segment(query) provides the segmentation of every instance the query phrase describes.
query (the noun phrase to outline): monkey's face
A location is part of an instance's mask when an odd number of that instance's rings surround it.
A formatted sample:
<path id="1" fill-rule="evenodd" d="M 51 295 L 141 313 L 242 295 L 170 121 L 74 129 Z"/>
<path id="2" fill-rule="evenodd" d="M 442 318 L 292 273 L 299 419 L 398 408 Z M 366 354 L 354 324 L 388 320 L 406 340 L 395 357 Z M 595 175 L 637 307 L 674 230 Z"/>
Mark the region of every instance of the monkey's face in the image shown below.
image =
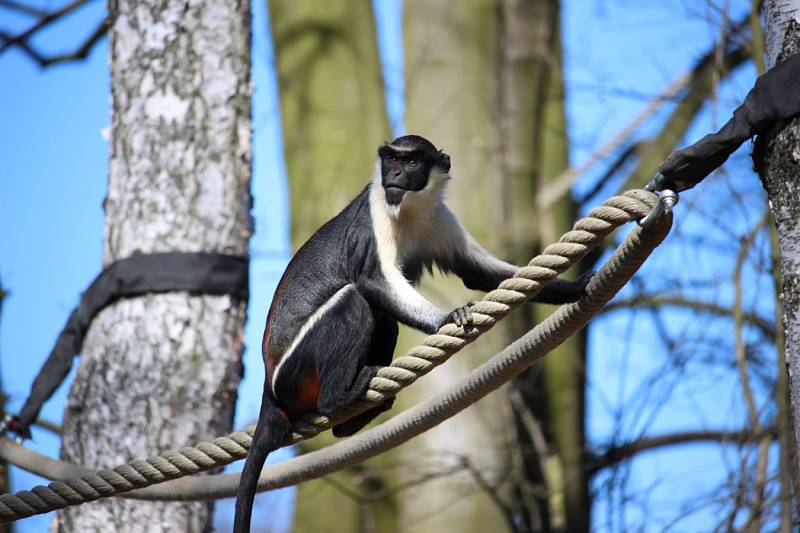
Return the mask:
<path id="1" fill-rule="evenodd" d="M 406 136 L 397 139 L 390 144 L 382 145 L 378 151 L 381 161 L 382 184 L 387 202 L 390 206 L 399 206 L 407 193 L 422 191 L 427 187 L 433 174 L 442 175 L 447 175 L 450 168 L 450 157 L 442 151 L 437 151 L 431 143 L 422 137 L 414 136 Z"/>

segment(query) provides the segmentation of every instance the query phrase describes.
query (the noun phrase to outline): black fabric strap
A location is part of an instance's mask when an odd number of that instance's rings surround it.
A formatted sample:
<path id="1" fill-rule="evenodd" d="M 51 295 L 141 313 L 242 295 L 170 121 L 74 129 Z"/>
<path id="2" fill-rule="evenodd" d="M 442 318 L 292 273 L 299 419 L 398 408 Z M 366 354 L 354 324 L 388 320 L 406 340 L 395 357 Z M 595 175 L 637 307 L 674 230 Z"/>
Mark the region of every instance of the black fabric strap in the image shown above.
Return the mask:
<path id="1" fill-rule="evenodd" d="M 685 148 L 673 152 L 660 166 L 658 170 L 659 174 L 652 183 L 657 190 L 668 189 L 680 191 L 692 188 L 714 170 L 723 164 L 732 153 L 744 142 L 754 136 L 766 133 L 778 122 L 800 115 L 800 55 L 794 55 L 771 69 L 757 79 L 754 87 L 748 94 L 743 104 L 735 110 L 733 116 L 718 132 L 707 135 L 697 142 Z"/>
<path id="2" fill-rule="evenodd" d="M 78 307 L 72 312 L 53 349 L 33 382 L 30 393 L 19 415 L 10 421 L 9 428 L 22 437 L 30 438 L 30 426 L 36 419 L 43 405 L 64 380 L 70 370 L 74 356 L 80 353 L 84 338 L 93 319 L 102 309 L 120 299 L 155 293 L 186 291 L 194 294 L 229 295 L 245 301 L 248 297 L 248 258 L 224 254 L 199 252 L 186 253 L 171 252 L 139 255 L 116 261 L 103 270 L 82 295 Z"/>

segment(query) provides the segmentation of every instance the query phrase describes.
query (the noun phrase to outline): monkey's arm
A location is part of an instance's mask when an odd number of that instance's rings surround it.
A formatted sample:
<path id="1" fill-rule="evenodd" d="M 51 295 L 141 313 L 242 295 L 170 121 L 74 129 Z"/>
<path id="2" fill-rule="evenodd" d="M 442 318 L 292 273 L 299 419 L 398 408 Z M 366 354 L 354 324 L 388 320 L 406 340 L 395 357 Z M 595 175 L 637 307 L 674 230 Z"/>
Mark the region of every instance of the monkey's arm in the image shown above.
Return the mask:
<path id="1" fill-rule="evenodd" d="M 387 282 L 383 280 L 363 279 L 358 282 L 358 289 L 372 306 L 382 309 L 396 320 L 404 324 L 429 334 L 435 333 L 443 324 L 451 322 L 463 327 L 471 322 L 472 318 L 468 305 L 457 308 L 450 312 L 445 312 L 422 296 L 405 278 L 401 280 L 394 280 Z"/>
<path id="2" fill-rule="evenodd" d="M 446 270 L 450 270 L 461 278 L 467 288 L 488 292 L 497 288 L 502 281 L 513 276 L 519 267 L 501 260 L 491 254 L 478 244 L 470 235 L 465 233 L 464 246 L 449 261 L 445 261 L 441 266 Z M 594 272 L 586 272 L 575 281 L 571 281 L 558 278 L 550 281 L 532 300 L 550 304 L 561 304 L 577 301 L 584 293 L 585 287 Z"/>
<path id="3" fill-rule="evenodd" d="M 404 324 L 427 333 L 434 333 L 449 314 L 440 309 L 417 292 L 405 279 L 389 282 L 382 280 L 364 279 L 359 281 L 358 288 L 372 306 L 382 309 L 396 320 Z"/>

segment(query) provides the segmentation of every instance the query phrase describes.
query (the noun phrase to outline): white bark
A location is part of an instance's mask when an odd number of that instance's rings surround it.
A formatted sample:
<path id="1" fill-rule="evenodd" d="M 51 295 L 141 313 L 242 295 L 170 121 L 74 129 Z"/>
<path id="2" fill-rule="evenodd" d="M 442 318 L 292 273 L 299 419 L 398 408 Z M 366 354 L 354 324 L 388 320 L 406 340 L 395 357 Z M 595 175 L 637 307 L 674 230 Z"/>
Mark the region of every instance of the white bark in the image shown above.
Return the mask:
<path id="1" fill-rule="evenodd" d="M 787 26 L 790 21 L 800 22 L 800 0 L 765 0 L 762 11 L 763 20 L 766 60 L 766 68 L 769 69 L 777 63 L 778 57 L 784 49 L 784 45 L 787 35 Z"/>
<path id="2" fill-rule="evenodd" d="M 754 158 L 768 195 L 770 208 L 776 224 L 781 255 L 782 297 L 784 311 L 785 349 L 789 379 L 790 394 L 794 422 L 797 456 L 800 456 L 800 376 L 800 118 L 795 118 L 775 132 L 758 140 Z M 800 52 L 800 0 L 767 0 L 764 5 L 764 30 L 768 68 L 788 57 Z"/>
<path id="3" fill-rule="evenodd" d="M 176 2 L 153 0 L 112 0 L 109 9 L 116 16 L 111 32 L 112 139 L 105 230 L 104 264 L 138 253 L 169 251 L 210 251 L 246 255 L 251 226 L 249 182 L 251 169 L 249 47 L 249 2 L 222 0 Z M 242 333 L 246 304 L 227 296 L 206 296 L 172 293 L 123 300 L 101 311 L 89 330 L 65 414 L 61 458 L 94 468 L 112 467 L 126 460 L 208 439 L 229 431 L 241 371 Z M 59 512 L 53 525 L 56 531 L 208 531 L 211 527 L 211 505 L 204 503 L 158 503 L 111 499 Z"/>

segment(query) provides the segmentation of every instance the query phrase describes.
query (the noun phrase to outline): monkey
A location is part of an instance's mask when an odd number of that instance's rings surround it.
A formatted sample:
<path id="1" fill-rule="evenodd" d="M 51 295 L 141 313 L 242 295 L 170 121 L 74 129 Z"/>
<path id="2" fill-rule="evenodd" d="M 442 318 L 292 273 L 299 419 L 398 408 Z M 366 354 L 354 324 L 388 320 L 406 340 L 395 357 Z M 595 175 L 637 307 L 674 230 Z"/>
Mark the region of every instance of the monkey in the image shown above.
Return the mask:
<path id="1" fill-rule="evenodd" d="M 360 398 L 379 369 L 391 363 L 398 334 L 398 322 L 432 335 L 448 321 L 465 328 L 473 322 L 469 304 L 447 312 L 430 302 L 414 288 L 425 271 L 433 272 L 433 268 L 459 276 L 467 288 L 488 292 L 513 275 L 518 268 L 489 254 L 468 232 L 444 203 L 444 193 L 450 177 L 450 157 L 420 135 L 405 135 L 379 147 L 374 176 L 358 196 L 307 240 L 290 261 L 275 291 L 268 315 L 262 345 L 266 374 L 261 409 L 237 493 L 234 533 L 249 531 L 253 501 L 258 477 L 268 454 L 281 446 L 290 436 L 292 420 L 315 411 L 329 416 Z M 574 282 L 556 278 L 537 294 L 535 301 L 556 304 L 575 302 L 583 293 L 591 273 L 586 273 Z M 391 399 L 332 428 L 336 437 L 352 435 L 393 404 Z"/>

